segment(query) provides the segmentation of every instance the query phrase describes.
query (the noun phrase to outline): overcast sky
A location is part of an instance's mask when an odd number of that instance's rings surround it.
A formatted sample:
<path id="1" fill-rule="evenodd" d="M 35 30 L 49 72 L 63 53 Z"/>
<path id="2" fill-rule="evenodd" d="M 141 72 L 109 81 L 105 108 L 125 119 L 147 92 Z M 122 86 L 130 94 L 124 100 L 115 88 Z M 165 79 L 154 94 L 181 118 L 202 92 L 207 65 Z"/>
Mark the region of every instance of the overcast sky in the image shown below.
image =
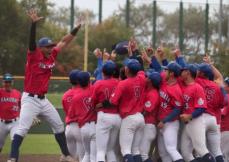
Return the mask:
<path id="1" fill-rule="evenodd" d="M 126 2 L 126 0 L 103 0 L 103 18 L 106 18 L 112 14 L 113 14 L 114 11 L 118 10 L 119 6 L 125 6 Z M 92 10 L 97 16 L 98 14 L 98 12 L 99 0 L 75 0 L 75 6 L 79 7 L 81 9 L 87 9 Z M 175 10 L 179 5 L 180 0 L 157 0 L 158 4 L 164 10 L 169 12 Z M 185 2 L 184 6 L 187 6 L 191 4 L 195 6 L 200 6 L 204 7 L 205 6 L 205 2 L 208 1 L 209 2 L 211 6 L 209 7 L 214 6 L 216 9 L 218 5 L 220 0 L 183 0 L 183 2 Z M 48 0 L 53 3 L 54 3 L 56 7 L 64 6 L 65 7 L 70 7 L 71 1 L 72 0 Z M 150 3 L 154 0 L 136 0 L 136 5 L 139 5 L 145 3 Z M 223 0 L 223 3 L 228 4 L 229 4 L 229 0 Z"/>

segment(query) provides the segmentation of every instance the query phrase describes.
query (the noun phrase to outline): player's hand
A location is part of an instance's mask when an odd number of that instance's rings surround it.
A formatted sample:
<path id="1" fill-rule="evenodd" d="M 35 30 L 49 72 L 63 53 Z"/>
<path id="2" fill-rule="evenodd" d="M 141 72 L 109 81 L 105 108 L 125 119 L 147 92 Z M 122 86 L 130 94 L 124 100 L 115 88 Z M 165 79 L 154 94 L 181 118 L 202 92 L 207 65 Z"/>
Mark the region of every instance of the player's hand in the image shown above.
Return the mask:
<path id="1" fill-rule="evenodd" d="M 102 53 L 100 49 L 98 48 L 96 48 L 93 53 L 94 53 L 97 58 L 102 58 Z"/>
<path id="2" fill-rule="evenodd" d="M 113 61 L 115 61 L 117 54 L 116 56 L 115 50 L 113 50 L 110 56 L 110 59 Z"/>
<path id="3" fill-rule="evenodd" d="M 163 47 L 158 47 L 156 51 L 156 52 L 155 56 L 162 61 L 165 57 L 165 55 Z"/>
<path id="4" fill-rule="evenodd" d="M 190 114 L 181 114 L 180 117 L 181 120 L 186 123 L 190 121 L 192 119 L 192 115 Z"/>
<path id="5" fill-rule="evenodd" d="M 150 64 L 151 62 L 151 60 L 147 53 L 145 49 L 144 48 L 141 52 L 141 53 L 142 61 L 143 59 L 146 63 Z"/>
<path id="6" fill-rule="evenodd" d="M 164 127 L 164 123 L 161 121 L 160 121 L 157 126 L 160 130 L 161 129 Z"/>
<path id="7" fill-rule="evenodd" d="M 173 54 L 176 58 L 180 56 L 181 56 L 181 52 L 179 48 L 175 48 L 172 52 Z"/>
<path id="8" fill-rule="evenodd" d="M 33 9 L 30 9 L 27 13 L 27 15 L 31 18 L 32 22 L 37 22 L 44 18 L 45 17 L 40 17 L 37 15 L 37 11 L 36 10 L 32 8 Z"/>
<path id="9" fill-rule="evenodd" d="M 103 60 L 106 61 L 110 59 L 110 55 L 106 50 L 106 48 L 104 48 L 103 55 Z"/>
<path id="10" fill-rule="evenodd" d="M 213 65 L 214 63 L 214 61 L 212 61 L 210 56 L 207 54 L 205 54 L 204 58 L 203 56 L 203 61 L 208 64 Z"/>

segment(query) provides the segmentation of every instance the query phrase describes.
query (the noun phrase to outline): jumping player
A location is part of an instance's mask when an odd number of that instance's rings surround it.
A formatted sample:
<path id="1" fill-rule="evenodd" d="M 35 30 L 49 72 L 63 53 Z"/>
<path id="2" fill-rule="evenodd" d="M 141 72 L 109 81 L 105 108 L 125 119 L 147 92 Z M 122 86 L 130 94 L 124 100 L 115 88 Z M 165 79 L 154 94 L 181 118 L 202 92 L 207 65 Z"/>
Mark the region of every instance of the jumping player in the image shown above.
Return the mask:
<path id="1" fill-rule="evenodd" d="M 96 127 L 96 138 L 97 162 L 105 162 L 105 156 L 107 157 L 107 161 L 110 162 L 117 162 L 117 159 L 115 153 L 115 147 L 117 143 L 118 139 L 119 131 L 121 123 L 121 120 L 117 106 L 113 106 L 113 107 L 106 108 L 102 107 L 98 108 L 97 122 Z M 109 99 L 111 95 L 114 91 L 118 83 L 117 79 L 113 78 L 113 75 L 116 69 L 116 64 L 112 61 L 106 61 L 102 67 L 103 80 L 100 80 L 95 83 L 94 86 L 92 97 L 95 106 L 96 104 L 102 103 L 106 100 L 110 100 Z"/>
<path id="2" fill-rule="evenodd" d="M 37 48 L 35 40 L 36 30 L 36 23 L 43 18 L 39 17 L 34 9 L 33 9 L 28 12 L 28 16 L 31 18 L 32 22 L 30 37 L 29 45 L 29 49 L 27 53 L 27 60 L 26 64 L 25 75 L 24 90 L 21 103 L 21 112 L 19 121 L 19 125 L 14 136 L 11 147 L 10 158 L 9 162 L 18 162 L 20 144 L 21 146 L 23 139 L 32 125 L 33 119 L 39 115 L 39 118 L 46 120 L 50 125 L 55 135 L 56 140 L 60 147 L 62 154 L 60 161 L 65 162 L 71 162 L 75 161 L 70 155 L 67 147 L 66 140 L 63 123 L 57 111 L 54 107 L 45 96 L 48 90 L 48 85 L 52 70 L 55 65 L 55 60 L 58 54 L 64 47 L 71 42 L 77 33 L 80 28 L 80 24 L 71 31 L 71 33 L 64 36 L 60 42 L 55 45 L 49 38 L 45 37 L 40 39 Z"/>
<path id="3" fill-rule="evenodd" d="M 90 85 L 90 76 L 88 72 L 79 72 L 77 76 L 79 85 L 79 88 L 75 94 L 72 100 L 72 104 L 69 111 L 69 115 L 77 118 L 80 131 L 82 139 L 83 147 L 84 145 L 85 153 L 82 162 L 96 162 L 96 143 L 95 139 L 96 139 L 95 135 L 96 123 L 96 116 L 97 114 L 93 106 L 91 95 L 93 90 L 93 86 Z"/>
<path id="4" fill-rule="evenodd" d="M 3 80 L 2 82 L 3 86 L 0 90 L 0 135 L 0 152 L 1 152 L 6 138 L 9 133 L 12 141 L 15 133 L 15 131 L 18 125 L 18 123 L 19 115 L 20 111 L 21 93 L 17 90 L 12 87 L 13 85 L 13 80 L 14 80 L 12 75 L 8 73 L 7 73 L 3 75 Z"/>
<path id="5" fill-rule="evenodd" d="M 70 83 L 72 84 L 72 88 L 65 92 L 62 98 L 62 104 L 64 111 L 66 115 L 65 119 L 66 127 L 65 133 L 66 135 L 67 145 L 70 153 L 72 157 L 76 158 L 74 159 L 79 159 L 80 162 L 82 161 L 84 154 L 84 149 L 82 143 L 81 135 L 79 127 L 77 121 L 78 121 L 76 117 L 69 114 L 69 110 L 71 106 L 72 102 L 72 99 L 79 88 L 79 85 L 77 80 L 77 76 L 80 71 L 76 69 L 75 69 L 70 72 L 69 77 Z"/>

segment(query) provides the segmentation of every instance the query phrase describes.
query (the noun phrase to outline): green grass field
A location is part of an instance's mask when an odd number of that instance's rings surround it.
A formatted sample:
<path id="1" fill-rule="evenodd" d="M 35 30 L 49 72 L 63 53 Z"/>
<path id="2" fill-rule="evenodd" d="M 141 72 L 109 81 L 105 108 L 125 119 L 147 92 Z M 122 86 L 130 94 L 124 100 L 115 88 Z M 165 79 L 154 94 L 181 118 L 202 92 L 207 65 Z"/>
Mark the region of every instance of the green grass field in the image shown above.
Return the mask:
<path id="1" fill-rule="evenodd" d="M 60 154 L 60 150 L 58 144 L 56 143 L 55 138 L 53 135 L 39 134 L 28 134 L 24 140 L 21 146 L 20 150 L 20 154 Z M 3 154 L 9 154 L 10 150 L 11 141 L 10 141 L 9 137 L 8 137 L 5 144 L 3 148 Z"/>
<path id="2" fill-rule="evenodd" d="M 61 104 L 62 100 L 63 93 L 49 93 L 46 95 L 50 102 L 57 108 L 62 108 L 62 102 Z"/>

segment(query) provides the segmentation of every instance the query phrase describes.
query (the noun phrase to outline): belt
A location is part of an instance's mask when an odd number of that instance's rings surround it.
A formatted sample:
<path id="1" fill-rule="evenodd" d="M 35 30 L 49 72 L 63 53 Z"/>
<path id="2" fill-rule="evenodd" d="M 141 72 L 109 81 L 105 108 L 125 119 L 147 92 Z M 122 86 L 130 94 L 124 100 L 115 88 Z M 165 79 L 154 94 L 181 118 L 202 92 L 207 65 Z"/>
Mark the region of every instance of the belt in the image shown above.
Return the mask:
<path id="1" fill-rule="evenodd" d="M 31 97 L 36 97 L 42 100 L 43 99 L 45 98 L 45 95 L 38 95 L 30 93 L 27 95 Z"/>
<path id="2" fill-rule="evenodd" d="M 0 122 L 7 124 L 9 124 L 13 122 L 15 122 L 19 119 L 17 118 L 10 120 L 6 120 L 0 119 Z"/>

